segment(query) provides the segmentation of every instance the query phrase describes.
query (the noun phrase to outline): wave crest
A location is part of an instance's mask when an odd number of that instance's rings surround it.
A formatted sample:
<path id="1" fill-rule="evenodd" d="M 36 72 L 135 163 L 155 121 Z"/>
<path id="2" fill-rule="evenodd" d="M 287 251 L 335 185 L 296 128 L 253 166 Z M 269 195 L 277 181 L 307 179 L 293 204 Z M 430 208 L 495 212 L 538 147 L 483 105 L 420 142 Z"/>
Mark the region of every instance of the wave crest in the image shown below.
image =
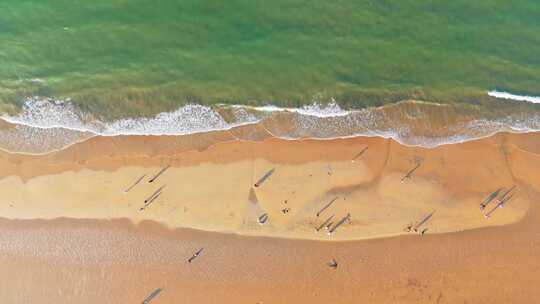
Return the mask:
<path id="1" fill-rule="evenodd" d="M 177 135 L 202 134 L 220 131 L 243 130 L 236 133 L 242 134 L 241 139 L 252 140 L 260 140 L 272 136 L 288 139 L 310 138 L 327 139 L 360 136 L 377 136 L 394 139 L 402 144 L 427 147 L 460 142 L 488 136 L 498 132 L 527 132 L 540 130 L 540 117 L 538 113 L 512 113 L 498 118 L 486 117 L 479 113 L 470 113 L 464 114 L 451 106 L 425 102 L 406 101 L 376 108 L 353 110 L 343 110 L 334 101 L 324 105 L 317 103 L 299 108 L 281 108 L 274 106 L 255 107 L 239 105 L 218 105 L 212 107 L 194 104 L 185 105 L 174 111 L 161 113 L 149 118 L 128 118 L 109 122 L 100 120 L 89 114 L 81 111 L 68 100 L 30 98 L 25 101 L 21 113 L 11 116 L 5 115 L 1 117 L 9 126 L 0 126 L 0 147 L 16 152 L 43 153 L 62 148 L 75 142 L 94 136 L 152 135 Z"/>
<path id="2" fill-rule="evenodd" d="M 492 97 L 504 99 L 514 100 L 519 101 L 524 101 L 534 103 L 540 103 L 540 97 L 536 96 L 517 95 L 508 92 L 493 90 L 488 92 L 488 95 Z"/>

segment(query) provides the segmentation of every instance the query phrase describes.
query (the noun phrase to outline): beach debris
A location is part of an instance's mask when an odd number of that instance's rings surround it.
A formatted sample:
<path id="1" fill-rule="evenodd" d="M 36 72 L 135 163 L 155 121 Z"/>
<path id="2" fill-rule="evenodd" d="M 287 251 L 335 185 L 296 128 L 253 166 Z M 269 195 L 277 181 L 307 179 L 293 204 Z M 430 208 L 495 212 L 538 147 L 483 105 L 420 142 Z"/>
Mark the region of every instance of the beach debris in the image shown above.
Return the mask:
<path id="1" fill-rule="evenodd" d="M 196 259 L 202 252 L 204 249 L 204 247 L 201 248 L 196 252 L 187 260 L 189 262 L 187 263 L 192 263 L 192 261 Z"/>
<path id="2" fill-rule="evenodd" d="M 332 261 L 326 264 L 331 268 L 336 269 L 337 269 L 338 265 L 337 261 L 334 259 L 332 259 Z"/>
<path id="3" fill-rule="evenodd" d="M 170 168 L 170 165 L 167 165 L 167 166 L 163 168 L 155 175 L 147 182 L 151 183 L 153 182 L 167 170 Z"/>
<path id="4" fill-rule="evenodd" d="M 262 225 L 266 223 L 268 219 L 269 218 L 267 213 L 265 213 L 260 216 L 259 215 L 258 221 L 260 225 Z"/>
<path id="5" fill-rule="evenodd" d="M 275 169 L 276 168 L 273 168 L 263 175 L 254 185 L 254 187 L 258 187 L 260 186 L 274 173 Z"/>
<path id="6" fill-rule="evenodd" d="M 504 188 L 498 188 L 497 190 L 493 192 L 487 197 L 484 200 L 480 205 L 480 209 L 483 210 L 484 210 L 487 205 L 496 198 L 503 189 Z"/>
<path id="7" fill-rule="evenodd" d="M 152 292 L 142 303 L 143 304 L 147 304 L 151 302 L 149 301 L 151 301 L 163 290 L 160 288 L 158 288 Z"/>
<path id="8" fill-rule="evenodd" d="M 416 232 L 418 232 L 418 229 L 423 225 L 430 220 L 435 212 L 435 210 L 429 214 L 427 215 L 423 218 L 415 225 L 414 224 L 413 230 Z"/>
<path id="9" fill-rule="evenodd" d="M 127 193 L 128 192 L 143 180 L 143 178 L 147 175 L 145 174 L 141 176 L 135 181 L 135 182 L 126 189 L 125 188 L 124 193 Z"/>
<path id="10" fill-rule="evenodd" d="M 339 197 L 336 197 L 334 198 L 328 203 L 321 208 L 316 214 L 317 217 L 319 217 L 322 213 L 323 212 L 333 204 L 338 198 Z"/>
<path id="11" fill-rule="evenodd" d="M 421 232 L 420 234 L 423 235 L 428 231 L 428 228 L 424 228 Z"/>
<path id="12" fill-rule="evenodd" d="M 158 193 L 158 194 L 154 196 L 147 202 L 145 202 L 144 206 L 139 209 L 140 211 L 144 211 L 149 205 L 161 195 L 161 192 Z"/>
<path id="13" fill-rule="evenodd" d="M 354 162 L 365 153 L 368 149 L 368 147 L 366 147 L 363 149 L 353 157 L 351 161 Z"/>
<path id="14" fill-rule="evenodd" d="M 328 164 L 327 167 L 327 173 L 328 175 L 332 175 L 333 171 L 331 164 Z"/>
<path id="15" fill-rule="evenodd" d="M 319 226 L 315 229 L 316 231 L 317 232 L 321 230 L 321 229 L 325 227 L 330 223 L 331 225 L 331 220 L 333 219 L 335 215 L 334 214 L 332 215 L 328 218 Z"/>
<path id="16" fill-rule="evenodd" d="M 484 215 L 485 218 L 490 218 L 492 213 L 498 209 L 501 208 L 503 208 L 505 203 L 512 199 L 512 198 L 514 194 L 511 194 L 500 201 L 497 205 Z"/>
<path id="17" fill-rule="evenodd" d="M 151 200 L 156 196 L 161 193 L 162 189 L 167 185 L 164 185 L 162 186 L 156 190 L 146 199 L 144 201 L 145 204 Z"/>
<path id="18" fill-rule="evenodd" d="M 284 214 L 287 214 L 290 210 L 290 208 L 284 208 L 282 210 L 281 208 L 281 212 Z"/>
<path id="19" fill-rule="evenodd" d="M 340 226 L 347 221 L 350 221 L 350 217 L 351 217 L 350 213 L 346 213 L 348 214 L 340 220 L 340 221 L 336 223 L 334 227 L 328 231 L 328 234 L 333 234 L 339 226 Z"/>
<path id="20" fill-rule="evenodd" d="M 401 183 L 402 183 L 407 179 L 411 179 L 412 175 L 421 165 L 421 163 L 418 163 L 415 167 L 408 171 L 405 176 L 401 179 Z"/>

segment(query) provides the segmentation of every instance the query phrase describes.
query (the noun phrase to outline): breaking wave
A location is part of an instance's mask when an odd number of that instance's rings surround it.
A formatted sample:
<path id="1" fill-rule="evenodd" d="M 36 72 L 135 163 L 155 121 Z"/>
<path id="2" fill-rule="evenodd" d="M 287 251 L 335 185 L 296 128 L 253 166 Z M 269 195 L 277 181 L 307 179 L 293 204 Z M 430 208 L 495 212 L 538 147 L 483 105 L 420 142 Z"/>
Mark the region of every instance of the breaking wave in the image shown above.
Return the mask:
<path id="1" fill-rule="evenodd" d="M 111 122 L 103 122 L 91 115 L 78 110 L 70 101 L 32 98 L 26 100 L 20 113 L 14 116 L 2 116 L 1 118 L 9 123 L 44 129 L 51 129 L 60 128 L 80 132 L 87 132 L 103 136 L 134 135 L 182 135 L 230 128 L 240 124 L 256 121 L 254 117 L 249 115 L 240 108 L 232 112 L 239 124 L 229 123 L 215 111 L 209 107 L 200 105 L 186 105 L 174 111 L 160 113 L 151 118 L 131 118 L 118 120 Z"/>
<path id="2" fill-rule="evenodd" d="M 540 97 L 536 96 L 532 96 L 518 95 L 502 91 L 493 90 L 488 92 L 488 95 L 496 98 L 509 99 L 509 100 L 524 101 L 534 103 L 540 103 Z"/>
<path id="3" fill-rule="evenodd" d="M 84 113 L 68 100 L 29 98 L 25 102 L 19 114 L 0 116 L 0 148 L 15 152 L 40 153 L 61 149 L 71 144 L 96 136 L 153 135 L 171 135 L 176 136 L 222 132 L 236 132 L 235 138 L 250 140 L 259 140 L 270 137 L 289 139 L 309 138 L 328 139 L 361 136 L 377 136 L 393 139 L 405 145 L 429 147 L 466 141 L 489 136 L 498 132 L 528 132 L 540 130 L 540 113 L 517 112 L 495 118 L 486 116 L 478 112 L 464 114 L 451 106 L 425 102 L 407 101 L 375 108 L 352 110 L 344 110 L 336 103 L 320 104 L 316 103 L 300 108 L 282 108 L 270 105 L 258 107 L 239 105 L 217 105 L 212 107 L 194 104 L 185 105 L 174 111 L 161 113 L 149 118 L 129 118 L 112 121 L 103 121 L 88 113 Z"/>

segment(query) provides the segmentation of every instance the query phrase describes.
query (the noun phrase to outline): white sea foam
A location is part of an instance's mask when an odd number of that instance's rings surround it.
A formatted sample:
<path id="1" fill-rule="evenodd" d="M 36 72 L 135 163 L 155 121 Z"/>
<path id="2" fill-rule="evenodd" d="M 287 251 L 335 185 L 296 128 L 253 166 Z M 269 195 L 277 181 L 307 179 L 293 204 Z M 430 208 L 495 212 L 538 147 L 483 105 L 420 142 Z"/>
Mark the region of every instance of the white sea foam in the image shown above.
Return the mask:
<path id="1" fill-rule="evenodd" d="M 63 128 L 83 132 L 93 132 L 97 128 L 90 125 L 92 124 L 84 121 L 84 115 L 79 114 L 78 112 L 73 104 L 67 100 L 61 100 L 34 98 L 28 98 L 24 103 L 21 112 L 17 115 L 13 116 L 3 115 L 1 118 L 10 123 L 45 129 Z"/>
<path id="2" fill-rule="evenodd" d="M 256 118 L 242 109 L 236 109 L 232 112 L 235 122 L 226 122 L 222 116 L 210 107 L 199 105 L 185 105 L 174 111 L 160 113 L 150 118 L 129 118 L 108 122 L 103 122 L 90 115 L 84 113 L 77 109 L 71 102 L 64 100 L 29 98 L 25 102 L 20 113 L 12 116 L 4 115 L 0 117 L 10 123 L 43 129 L 55 129 L 59 128 L 81 132 L 88 132 L 98 135 L 107 136 L 130 135 L 182 135 L 228 129 L 237 126 L 257 122 Z"/>
<path id="3" fill-rule="evenodd" d="M 318 117 L 324 118 L 325 117 L 334 117 L 345 116 L 349 115 L 352 111 L 347 111 L 340 108 L 338 104 L 334 101 L 325 105 L 322 105 L 318 103 L 314 103 L 310 105 L 305 105 L 300 108 L 290 108 L 278 107 L 273 105 L 259 106 L 255 107 L 242 105 L 236 105 L 230 106 L 236 108 L 244 108 L 264 112 L 284 112 L 297 113 L 302 115 Z"/>
<path id="4" fill-rule="evenodd" d="M 68 100 L 30 98 L 24 103 L 21 113 L 12 116 L 4 115 L 0 117 L 16 126 L 15 129 L 0 129 L 0 148 L 15 149 L 21 152 L 42 153 L 67 146 L 71 143 L 96 135 L 105 136 L 134 135 L 182 135 L 232 129 L 239 126 L 252 125 L 261 126 L 269 135 L 287 139 L 310 138 L 323 139 L 346 138 L 360 136 L 391 138 L 405 145 L 429 147 L 462 142 L 488 136 L 498 132 L 528 132 L 540 130 L 540 113 L 513 113 L 505 117 L 487 119 L 482 117 L 459 124 L 459 120 L 435 122 L 439 129 L 433 130 L 429 116 L 434 111 L 445 112 L 447 106 L 427 103 L 420 103 L 413 107 L 396 104 L 377 108 L 354 110 L 343 110 L 334 102 L 323 105 L 317 103 L 299 108 L 281 108 L 274 106 L 263 106 L 257 107 L 238 105 L 231 106 L 221 105 L 211 107 L 193 104 L 182 106 L 174 111 L 161 113 L 149 118 L 127 118 L 109 122 L 102 121 L 90 114 L 84 113 Z M 4 144 L 16 141 L 24 139 L 24 144 Z M 50 140 L 59 136 L 63 140 Z"/>
<path id="5" fill-rule="evenodd" d="M 491 90 L 493 91 L 488 91 L 488 95 L 493 97 L 512 100 L 521 101 L 525 101 L 533 103 L 540 103 L 540 97 L 538 96 L 534 96 L 518 95 L 502 91 Z"/>
<path id="6" fill-rule="evenodd" d="M 185 105 L 172 112 L 164 112 L 150 118 L 129 118 L 108 122 L 103 122 L 78 110 L 69 100 L 60 100 L 37 98 L 29 98 L 24 102 L 21 113 L 12 116 L 4 115 L 0 117 L 10 123 L 45 129 L 51 129 L 62 128 L 82 132 L 88 132 L 104 136 L 131 135 L 182 135 L 220 130 L 226 130 L 234 127 L 252 123 L 257 123 L 265 113 L 280 112 L 296 113 L 302 115 L 322 118 L 344 116 L 351 112 L 342 110 L 335 102 L 324 106 L 317 104 L 308 105 L 301 108 L 282 108 L 271 106 L 254 107 L 237 105 L 230 106 L 234 121 L 228 122 L 213 108 L 206 106 L 194 104 Z M 256 112 L 263 115 L 255 116 Z"/>

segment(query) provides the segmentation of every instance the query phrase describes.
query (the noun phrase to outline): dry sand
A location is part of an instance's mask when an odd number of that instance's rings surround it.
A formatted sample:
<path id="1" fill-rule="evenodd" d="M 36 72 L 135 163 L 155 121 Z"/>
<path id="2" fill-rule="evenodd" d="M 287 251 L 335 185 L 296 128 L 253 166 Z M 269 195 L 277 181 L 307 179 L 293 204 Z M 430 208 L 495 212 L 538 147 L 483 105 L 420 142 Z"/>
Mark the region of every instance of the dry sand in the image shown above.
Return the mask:
<path id="1" fill-rule="evenodd" d="M 540 251 L 539 208 L 535 205 L 540 187 L 539 133 L 520 135 L 502 134 L 481 140 L 431 149 L 404 147 L 390 140 L 378 138 L 360 138 L 326 141 L 289 141 L 272 139 L 261 142 L 229 142 L 217 144 L 203 150 L 194 150 L 174 137 L 140 137 L 94 138 L 59 152 L 40 156 L 0 153 L 0 192 L 2 196 L 1 215 L 0 260 L 6 273 L 18 273 L 14 276 L 0 276 L 0 291 L 6 303 L 138 303 L 157 287 L 164 288 L 154 303 L 324 303 L 521 303 L 540 298 L 537 256 Z M 484 219 L 478 205 L 490 192 L 514 184 L 518 186 L 516 197 L 489 219 Z M 351 213 L 351 222 L 343 225 L 331 236 L 313 231 L 328 215 L 335 214 L 337 219 Z M 404 232 L 403 227 L 435 209 L 435 216 L 427 223 L 428 233 L 423 236 Z M 127 194 L 122 192 L 141 175 L 151 176 L 169 163 L 170 168 L 152 184 L 144 180 Z M 166 185 L 161 196 L 142 212 L 143 200 L 161 185 Z M 258 189 L 251 186 L 272 167 L 277 169 Z M 339 199 L 318 218 L 314 214 L 334 196 Z M 264 212 L 269 213 L 269 222 L 263 226 L 256 224 L 256 217 Z M 192 265 L 185 261 L 200 247 L 206 248 Z M 419 161 L 422 165 L 402 184 L 400 180 Z M 355 163 L 350 160 L 365 146 L 370 147 Z M 325 265 L 334 257 L 340 265 L 334 270 Z M 283 215 L 282 208 L 291 208 Z M 235 233 L 226 234 L 199 230 Z"/>
<path id="2" fill-rule="evenodd" d="M 0 192 L 7 204 L 0 208 L 2 217 L 14 219 L 52 219 L 62 217 L 84 219 L 128 218 L 137 223 L 144 220 L 152 220 L 173 228 L 194 228 L 202 230 L 243 234 L 329 240 L 350 240 L 404 234 L 403 228 L 433 211 L 436 215 L 428 224 L 430 233 L 457 231 L 486 226 L 507 224 L 519 220 L 526 213 L 529 203 L 525 197 L 518 195 L 506 209 L 486 221 L 479 209 L 479 202 L 498 187 L 509 187 L 515 183 L 507 161 L 499 139 L 491 139 L 431 149 L 407 148 L 392 141 L 379 138 L 363 138 L 329 141 L 299 141 L 267 140 L 261 143 L 247 142 L 218 143 L 202 151 L 153 150 L 155 146 L 168 146 L 167 139 L 136 137 L 121 139 L 131 144 L 110 144 L 111 139 L 98 138 L 47 156 L 4 155 L 0 161 L 5 176 L 0 180 Z M 335 222 L 350 213 L 351 221 L 344 224 L 330 237 L 323 231 L 316 233 L 315 228 L 334 213 Z M 144 200 L 161 187 L 165 187 L 159 197 L 143 210 Z M 254 187 L 255 182 L 273 167 L 275 172 L 259 187 Z M 172 165 L 152 183 L 147 182 L 166 165 Z M 334 198 L 335 202 L 318 217 L 315 213 Z M 264 226 L 259 225 L 258 218 L 266 212 L 270 218 Z M 421 165 L 408 180 L 400 181 L 417 164 Z M 124 193 L 142 174 L 147 176 L 129 191 Z M 370 148 L 353 162 L 354 156 L 365 147 Z"/>

